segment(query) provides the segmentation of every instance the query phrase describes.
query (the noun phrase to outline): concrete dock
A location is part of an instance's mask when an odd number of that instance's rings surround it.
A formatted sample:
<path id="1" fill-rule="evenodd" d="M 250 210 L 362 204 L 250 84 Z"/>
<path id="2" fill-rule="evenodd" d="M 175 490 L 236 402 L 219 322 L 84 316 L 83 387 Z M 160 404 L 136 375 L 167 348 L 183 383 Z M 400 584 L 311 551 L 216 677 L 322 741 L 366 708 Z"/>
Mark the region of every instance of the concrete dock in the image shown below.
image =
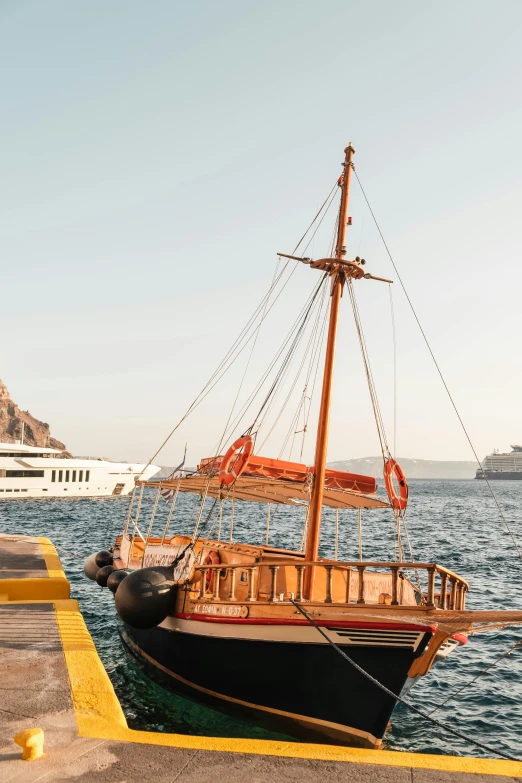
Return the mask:
<path id="1" fill-rule="evenodd" d="M 130 730 L 109 678 L 99 658 L 76 601 L 70 598 L 70 587 L 55 549 L 49 539 L 0 535 L 0 781 L 26 783 L 70 780 L 93 783 L 173 783 L 210 783 L 248 780 L 252 783 L 280 781 L 385 781 L 391 783 L 477 783 L 481 781 L 522 781 L 522 762 L 358 749 L 292 742 L 214 738 Z M 13 739 L 20 731 L 39 727 L 44 733 L 44 756 L 32 761 L 21 760 L 22 749 Z"/>

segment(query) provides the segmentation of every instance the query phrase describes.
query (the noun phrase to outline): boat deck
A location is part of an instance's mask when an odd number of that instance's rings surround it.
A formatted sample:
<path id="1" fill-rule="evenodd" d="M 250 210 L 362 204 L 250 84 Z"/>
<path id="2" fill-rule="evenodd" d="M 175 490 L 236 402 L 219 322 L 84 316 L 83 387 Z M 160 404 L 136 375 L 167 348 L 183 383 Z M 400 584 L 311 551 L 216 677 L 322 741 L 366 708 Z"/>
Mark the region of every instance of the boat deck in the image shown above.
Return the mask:
<path id="1" fill-rule="evenodd" d="M 49 540 L 17 536 L 0 536 L 0 661 L 2 673 L 0 724 L 0 780 L 12 783 L 73 780 L 82 783 L 148 782 L 213 783 L 218 780 L 242 783 L 247 778 L 263 783 L 274 780 L 330 783 L 341 780 L 399 783 L 449 783 L 522 780 L 522 762 L 367 750 L 289 742 L 202 737 L 129 730 L 120 705 L 83 620 L 77 601 L 69 599 L 69 584 L 63 574 L 56 551 Z M 40 727 L 45 733 L 44 757 L 34 761 L 21 761 L 21 749 L 12 739 L 21 730 Z"/>

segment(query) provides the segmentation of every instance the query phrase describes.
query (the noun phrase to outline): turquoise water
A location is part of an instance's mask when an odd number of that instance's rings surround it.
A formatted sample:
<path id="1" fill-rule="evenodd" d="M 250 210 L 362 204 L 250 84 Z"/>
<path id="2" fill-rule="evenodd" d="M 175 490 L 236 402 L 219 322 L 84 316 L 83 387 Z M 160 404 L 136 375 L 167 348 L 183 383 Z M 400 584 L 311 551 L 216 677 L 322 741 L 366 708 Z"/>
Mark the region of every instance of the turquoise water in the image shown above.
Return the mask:
<path id="1" fill-rule="evenodd" d="M 112 681 L 131 727 L 152 730 L 218 736 L 279 737 L 258 727 L 228 717 L 168 693 L 148 681 L 125 656 L 116 631 L 112 594 L 84 578 L 82 558 L 110 544 L 122 527 L 128 500 L 111 498 L 86 500 L 19 500 L 0 503 L 0 532 L 48 536 L 58 548 L 61 560 L 100 655 Z M 468 609 L 522 609 L 522 565 L 483 481 L 421 481 L 410 482 L 410 503 L 407 516 L 416 560 L 441 563 L 470 581 Z M 522 649 L 518 649 L 437 712 L 435 717 L 466 735 L 522 759 Z M 408 698 L 417 706 L 429 712 L 522 637 L 522 627 L 477 635 L 416 683 Z M 392 715 L 392 729 L 386 736 L 386 746 L 392 749 L 470 755 L 486 755 L 473 746 L 449 736 L 399 705 Z M 363 513 L 364 559 L 385 559 L 393 557 L 393 530 L 388 510 Z M 272 514 L 270 544 L 287 548 L 299 546 L 303 522 L 301 510 L 282 507 Z M 265 540 L 265 514 L 254 504 L 236 504 L 234 539 L 259 543 Z M 522 482 L 498 482 L 494 486 L 516 538 L 522 543 Z M 357 560 L 357 522 L 355 512 L 340 513 L 339 558 Z M 194 498 L 181 497 L 171 527 L 181 533 L 194 513 Z M 333 555 L 334 515 L 327 512 L 323 525 L 322 555 Z M 157 517 L 157 530 L 161 530 L 167 508 L 162 500 Z M 222 525 L 228 539 L 230 517 L 226 508 Z M 153 495 L 150 489 L 143 510 L 150 506 Z M 208 525 L 209 532 L 217 521 L 213 515 Z"/>

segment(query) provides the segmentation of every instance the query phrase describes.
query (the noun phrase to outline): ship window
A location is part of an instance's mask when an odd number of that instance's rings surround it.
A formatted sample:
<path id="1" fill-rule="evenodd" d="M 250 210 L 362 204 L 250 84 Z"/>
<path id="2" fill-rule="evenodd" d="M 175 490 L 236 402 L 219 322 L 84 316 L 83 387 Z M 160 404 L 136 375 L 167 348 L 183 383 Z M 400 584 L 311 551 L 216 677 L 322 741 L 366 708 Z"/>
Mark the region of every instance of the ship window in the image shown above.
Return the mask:
<path id="1" fill-rule="evenodd" d="M 62 482 L 63 478 L 63 471 L 61 470 L 59 470 L 58 475 L 58 481 L 61 482 Z"/>
<path id="2" fill-rule="evenodd" d="M 79 482 L 82 482 L 83 480 L 83 470 L 80 470 L 79 473 Z"/>
<path id="3" fill-rule="evenodd" d="M 73 470 L 72 473 L 72 481 L 75 482 L 76 482 L 76 470 Z"/>
<path id="4" fill-rule="evenodd" d="M 44 477 L 44 471 L 30 470 L 6 470 L 6 477 L 17 478 L 25 478 L 40 477 Z"/>
<path id="5" fill-rule="evenodd" d="M 90 470 L 87 470 L 86 473 L 85 477 L 85 481 L 88 482 L 90 479 Z"/>
<path id="6" fill-rule="evenodd" d="M 69 482 L 70 471 L 68 470 L 66 470 L 65 481 L 68 482 Z"/>
<path id="7" fill-rule="evenodd" d="M 56 481 L 56 470 L 52 470 L 52 474 L 51 481 L 54 482 Z"/>

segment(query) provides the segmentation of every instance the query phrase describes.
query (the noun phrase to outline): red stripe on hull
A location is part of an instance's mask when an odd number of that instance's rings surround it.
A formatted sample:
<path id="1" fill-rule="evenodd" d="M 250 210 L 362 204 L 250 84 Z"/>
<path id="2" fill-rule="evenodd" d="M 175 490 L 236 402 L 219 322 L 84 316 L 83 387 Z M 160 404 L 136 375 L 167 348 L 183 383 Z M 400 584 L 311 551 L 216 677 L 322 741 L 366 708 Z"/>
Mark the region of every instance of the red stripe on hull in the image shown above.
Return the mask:
<path id="1" fill-rule="evenodd" d="M 278 619 L 256 618 L 232 618 L 224 616 L 215 616 L 204 614 L 177 612 L 171 616 L 180 619 L 189 620 L 193 619 L 199 622 L 222 623 L 245 625 L 276 625 L 307 626 L 311 624 L 305 619 Z M 432 625 L 419 625 L 407 623 L 371 623 L 347 620 L 339 621 L 333 620 L 329 621 L 313 618 L 316 625 L 325 627 L 356 628 L 379 630 L 397 630 L 427 632 L 435 633 L 436 628 Z"/>

